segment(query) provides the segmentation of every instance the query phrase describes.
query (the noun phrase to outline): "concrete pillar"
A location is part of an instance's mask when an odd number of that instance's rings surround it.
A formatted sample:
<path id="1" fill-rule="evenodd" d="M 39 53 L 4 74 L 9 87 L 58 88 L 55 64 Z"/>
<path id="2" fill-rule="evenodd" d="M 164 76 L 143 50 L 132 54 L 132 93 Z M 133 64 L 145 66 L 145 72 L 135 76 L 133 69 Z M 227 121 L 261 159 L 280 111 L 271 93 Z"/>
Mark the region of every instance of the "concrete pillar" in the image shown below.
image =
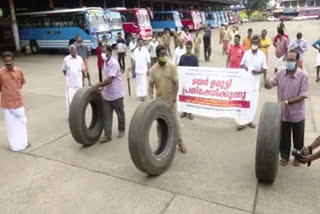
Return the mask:
<path id="1" fill-rule="evenodd" d="M 107 0 L 103 0 L 103 8 L 106 9 L 107 7 Z"/>
<path id="2" fill-rule="evenodd" d="M 9 2 L 10 14 L 12 26 L 12 30 L 14 38 L 16 50 L 18 53 L 21 52 L 20 40 L 19 37 L 18 28 L 16 20 L 15 9 L 14 4 L 14 0 L 8 0 Z"/>
<path id="3" fill-rule="evenodd" d="M 165 3 L 161 2 L 161 11 L 164 11 L 164 4 Z"/>
<path id="4" fill-rule="evenodd" d="M 122 0 L 122 7 L 125 7 L 125 0 Z"/>
<path id="5" fill-rule="evenodd" d="M 83 0 L 79 0 L 79 7 L 84 7 Z"/>
<path id="6" fill-rule="evenodd" d="M 54 7 L 54 0 L 49 0 L 49 7 L 53 9 Z"/>
<path id="7" fill-rule="evenodd" d="M 140 8 L 141 7 L 140 0 L 137 0 L 137 7 Z"/>

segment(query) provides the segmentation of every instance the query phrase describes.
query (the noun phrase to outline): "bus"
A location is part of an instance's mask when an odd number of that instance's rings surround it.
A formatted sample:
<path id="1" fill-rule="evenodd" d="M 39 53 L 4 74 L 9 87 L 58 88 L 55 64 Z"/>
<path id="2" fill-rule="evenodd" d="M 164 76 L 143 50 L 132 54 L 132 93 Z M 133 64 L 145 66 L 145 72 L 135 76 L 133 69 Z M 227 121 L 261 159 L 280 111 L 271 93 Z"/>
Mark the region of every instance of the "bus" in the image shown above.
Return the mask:
<path id="1" fill-rule="evenodd" d="M 308 19 L 316 19 L 320 17 L 320 7 L 306 7 L 304 8 L 300 8 L 298 9 L 299 15 L 299 16 L 303 16 L 307 18 Z"/>
<path id="2" fill-rule="evenodd" d="M 199 30 L 200 28 L 200 16 L 199 18 L 195 11 L 180 11 L 180 12 L 181 21 L 184 28 L 185 26 L 189 28 L 189 30 L 193 31 L 194 30 Z"/>
<path id="3" fill-rule="evenodd" d="M 220 21 L 218 17 L 219 17 L 219 16 L 218 12 L 214 11 L 210 11 L 212 12 L 207 12 L 208 27 L 209 26 L 211 28 L 216 28 L 220 27 Z"/>
<path id="4" fill-rule="evenodd" d="M 165 29 L 169 30 L 171 34 L 177 29 L 179 31 L 183 30 L 182 29 L 182 25 L 180 17 L 178 12 L 176 11 L 157 11 L 153 12 L 153 18 L 151 21 L 153 32 L 158 33 L 162 33 Z"/>
<path id="5" fill-rule="evenodd" d="M 113 48 L 116 44 L 117 42 L 118 33 L 122 33 L 121 34 L 124 39 L 124 34 L 121 17 L 121 14 L 118 12 L 107 10 L 105 10 L 105 14 L 111 30 L 111 35 L 110 42 Z"/>
<path id="6" fill-rule="evenodd" d="M 132 35 L 137 35 L 144 40 L 150 40 L 152 37 L 152 29 L 151 24 L 147 10 L 142 8 L 133 8 L 129 9 L 125 8 L 112 8 L 109 10 L 120 12 L 122 20 L 124 33 L 125 33 L 125 38 L 128 44 Z"/>
<path id="7" fill-rule="evenodd" d="M 66 9 L 46 11 L 36 12 L 17 13 L 17 22 L 18 24 L 21 47 L 25 47 L 29 46 L 33 54 L 38 53 L 40 49 L 68 49 L 71 40 L 73 40 L 77 34 L 83 39 L 83 44 L 87 46 L 90 52 L 97 47 L 98 43 L 97 40 L 104 35 L 110 36 L 110 27 L 105 16 L 102 8 L 81 8 L 77 9 Z"/>
<path id="8" fill-rule="evenodd" d="M 207 20 L 205 12 L 201 11 L 200 10 L 201 24 L 202 29 L 203 28 L 207 28 L 208 26 L 208 20 Z"/>

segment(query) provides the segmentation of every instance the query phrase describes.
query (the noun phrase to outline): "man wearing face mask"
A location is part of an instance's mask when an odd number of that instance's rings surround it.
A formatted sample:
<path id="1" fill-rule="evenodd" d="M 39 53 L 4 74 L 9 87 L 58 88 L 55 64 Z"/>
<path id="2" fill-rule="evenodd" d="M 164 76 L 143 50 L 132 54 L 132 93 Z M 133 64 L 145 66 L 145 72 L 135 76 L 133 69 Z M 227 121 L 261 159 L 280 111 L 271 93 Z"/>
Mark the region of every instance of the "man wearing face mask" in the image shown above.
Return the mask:
<path id="1" fill-rule="evenodd" d="M 144 43 L 141 37 L 138 41 L 138 46 L 133 53 L 133 57 L 134 61 L 132 67 L 135 67 L 136 77 L 136 93 L 137 97 L 141 99 L 141 101 L 145 101 L 147 94 L 147 76 L 149 76 L 149 72 L 151 65 L 151 61 L 149 52 L 145 46 L 144 48 Z"/>
<path id="2" fill-rule="evenodd" d="M 151 66 L 153 66 L 155 64 L 157 60 L 156 49 L 159 44 L 159 42 L 157 40 L 157 36 L 155 35 L 154 34 L 152 40 L 149 44 L 148 50 L 149 50 L 151 58 Z"/>
<path id="3" fill-rule="evenodd" d="M 275 74 L 271 80 L 265 80 L 265 88 L 270 89 L 277 86 L 278 90 L 278 100 L 281 104 L 283 109 L 282 116 L 281 136 L 280 149 L 280 153 L 281 157 L 280 164 L 284 166 L 288 164 L 290 158 L 291 148 L 291 131 L 293 138 L 293 145 L 295 149 L 300 150 L 303 148 L 304 144 L 305 115 L 305 100 L 308 96 L 309 83 L 308 82 L 308 74 L 297 66 L 299 58 L 299 53 L 293 50 L 288 52 L 286 62 L 286 67 Z M 298 166 L 301 164 L 295 158 L 292 165 Z"/>
<path id="4" fill-rule="evenodd" d="M 14 66 L 14 57 L 13 53 L 9 52 L 3 52 L 2 57 L 5 67 L 0 69 L 0 82 L 1 102 L 1 106 L 4 111 L 5 126 L 6 126 L 8 140 L 10 147 L 11 151 L 21 151 L 25 149 L 30 146 L 27 139 L 26 119 L 25 110 L 23 104 L 23 100 L 21 90 L 25 82 L 24 74 L 20 68 Z"/>
<path id="5" fill-rule="evenodd" d="M 299 63 L 298 61 L 298 66 L 299 68 L 303 68 L 303 57 L 304 53 L 308 50 L 308 46 L 306 40 L 305 41 L 302 37 L 302 33 L 299 32 L 297 35 L 297 39 L 293 40 L 290 45 L 289 48 L 289 50 L 294 50 L 298 52 L 300 56 Z"/>
<path id="6" fill-rule="evenodd" d="M 66 78 L 66 100 L 67 112 L 69 115 L 69 111 L 70 105 L 75 94 L 79 89 L 83 87 L 83 77 L 87 71 L 85 68 L 84 62 L 82 58 L 78 55 L 77 54 L 77 47 L 74 45 L 70 45 L 69 50 L 69 55 L 65 57 L 63 63 L 62 67 L 62 71 Z"/>
<path id="7" fill-rule="evenodd" d="M 199 67 L 199 62 L 197 56 L 193 55 L 192 52 L 193 43 L 190 41 L 189 40 L 186 44 L 186 54 L 182 55 L 180 59 L 179 66 L 186 66 L 195 67 Z M 189 118 L 187 119 L 193 120 L 194 116 L 190 113 L 183 112 L 180 117 L 182 118 L 187 117 Z"/>
<path id="8" fill-rule="evenodd" d="M 167 60 L 167 54 L 166 47 L 162 45 L 159 45 L 156 50 L 158 58 L 158 62 L 152 67 L 150 75 L 149 86 L 149 95 L 152 100 L 154 96 L 154 88 L 156 88 L 156 98 L 164 101 L 171 107 L 176 124 L 177 140 L 177 144 L 179 149 L 182 153 L 186 153 L 187 149 L 183 142 L 181 132 L 181 127 L 179 117 L 178 117 L 176 101 L 177 96 L 179 87 L 178 82 L 178 74 L 177 67 L 171 62 Z"/>
<path id="9" fill-rule="evenodd" d="M 253 35 L 251 39 L 251 50 L 246 51 L 244 55 L 240 64 L 240 67 L 251 73 L 256 76 L 258 84 L 260 85 L 260 76 L 257 75 L 263 74 L 265 79 L 266 77 L 266 72 L 267 68 L 266 57 L 264 53 L 260 50 L 259 51 L 260 41 L 260 36 L 258 35 Z M 253 129 L 257 126 L 252 122 L 254 118 L 253 117 L 241 121 L 237 121 L 238 125 L 237 130 L 239 131 L 244 129 L 246 125 Z M 256 102 L 252 102 L 252 106 L 256 106 L 252 109 L 256 109 L 257 104 Z"/>
<path id="10" fill-rule="evenodd" d="M 285 60 L 288 49 L 289 43 L 288 39 L 284 36 L 284 30 L 280 28 L 278 28 L 278 39 L 273 41 L 273 44 L 275 48 L 274 66 L 274 70 L 275 74 L 278 70 L 280 70 L 284 68 Z"/>
<path id="11" fill-rule="evenodd" d="M 117 115 L 118 119 L 118 138 L 122 138 L 125 133 L 125 123 L 124 100 L 124 90 L 122 80 L 122 75 L 120 66 L 118 62 L 112 55 L 112 47 L 107 46 L 105 52 L 101 55 L 105 62 L 104 73 L 104 79 L 102 82 L 92 86 L 90 90 L 94 92 L 100 89 L 98 88 L 103 88 L 102 94 L 104 99 L 104 108 L 105 116 L 104 131 L 104 135 L 99 142 L 103 143 L 110 142 L 112 139 L 112 131 L 113 115 L 113 111 L 115 111 Z"/>

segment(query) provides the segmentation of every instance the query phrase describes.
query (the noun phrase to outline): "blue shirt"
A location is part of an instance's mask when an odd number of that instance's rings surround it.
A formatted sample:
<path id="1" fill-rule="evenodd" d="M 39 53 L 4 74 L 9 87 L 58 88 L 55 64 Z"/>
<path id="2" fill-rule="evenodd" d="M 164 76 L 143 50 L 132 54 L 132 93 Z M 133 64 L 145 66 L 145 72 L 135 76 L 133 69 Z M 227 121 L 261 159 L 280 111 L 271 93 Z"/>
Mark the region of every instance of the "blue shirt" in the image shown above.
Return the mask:
<path id="1" fill-rule="evenodd" d="M 185 55 L 182 55 L 179 62 L 179 66 L 197 67 L 199 67 L 199 63 L 198 58 L 194 55 L 193 54 L 191 55 L 183 54 Z"/>
<path id="2" fill-rule="evenodd" d="M 319 39 L 312 44 L 314 46 L 318 46 L 320 48 L 320 39 Z M 320 52 L 320 51 L 319 49 L 319 54 Z"/>

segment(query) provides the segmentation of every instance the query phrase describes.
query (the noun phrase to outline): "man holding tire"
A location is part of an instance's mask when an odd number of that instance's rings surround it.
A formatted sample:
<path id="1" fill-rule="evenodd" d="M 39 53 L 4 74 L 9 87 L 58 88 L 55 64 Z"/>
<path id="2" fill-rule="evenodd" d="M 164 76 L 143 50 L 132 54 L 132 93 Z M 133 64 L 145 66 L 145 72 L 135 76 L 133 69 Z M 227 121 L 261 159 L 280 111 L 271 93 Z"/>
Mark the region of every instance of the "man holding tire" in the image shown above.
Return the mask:
<path id="1" fill-rule="evenodd" d="M 280 151 L 281 159 L 280 163 L 283 167 L 288 164 L 290 158 L 291 144 L 291 130 L 293 137 L 293 144 L 295 149 L 300 150 L 303 148 L 304 144 L 305 116 L 305 100 L 308 95 L 308 90 L 309 86 L 308 81 L 308 74 L 303 70 L 298 67 L 299 53 L 293 50 L 288 52 L 286 62 L 286 68 L 275 74 L 271 80 L 272 81 L 266 80 L 265 82 L 265 86 L 268 90 L 276 86 L 278 87 L 278 99 L 282 106 L 282 119 L 281 132 Z M 293 164 L 295 166 L 299 166 L 300 162 L 296 159 L 294 159 Z"/>
<path id="2" fill-rule="evenodd" d="M 153 100 L 154 92 L 154 86 L 156 90 L 157 99 L 161 99 L 165 102 L 171 107 L 176 125 L 177 142 L 179 149 L 182 153 L 186 153 L 187 149 L 183 142 L 181 133 L 181 129 L 176 103 L 176 99 L 179 87 L 178 82 L 178 74 L 177 67 L 171 62 L 167 61 L 167 50 L 165 46 L 159 45 L 156 50 L 157 55 L 158 57 L 158 61 L 151 69 L 149 83 L 149 95 Z"/>
<path id="3" fill-rule="evenodd" d="M 118 62 L 112 55 L 112 47 L 108 46 L 106 48 L 106 53 L 102 53 L 102 57 L 105 61 L 104 75 L 104 79 L 102 82 L 95 85 L 91 87 L 91 91 L 95 92 L 99 90 L 99 88 L 103 88 L 102 95 L 103 93 L 104 103 L 105 120 L 104 131 L 105 133 L 99 142 L 103 143 L 110 142 L 112 139 L 112 133 L 113 111 L 117 112 L 116 113 L 118 118 L 118 138 L 122 138 L 125 133 L 125 123 L 124 100 L 124 92 L 122 80 L 122 75 L 120 66 Z"/>

